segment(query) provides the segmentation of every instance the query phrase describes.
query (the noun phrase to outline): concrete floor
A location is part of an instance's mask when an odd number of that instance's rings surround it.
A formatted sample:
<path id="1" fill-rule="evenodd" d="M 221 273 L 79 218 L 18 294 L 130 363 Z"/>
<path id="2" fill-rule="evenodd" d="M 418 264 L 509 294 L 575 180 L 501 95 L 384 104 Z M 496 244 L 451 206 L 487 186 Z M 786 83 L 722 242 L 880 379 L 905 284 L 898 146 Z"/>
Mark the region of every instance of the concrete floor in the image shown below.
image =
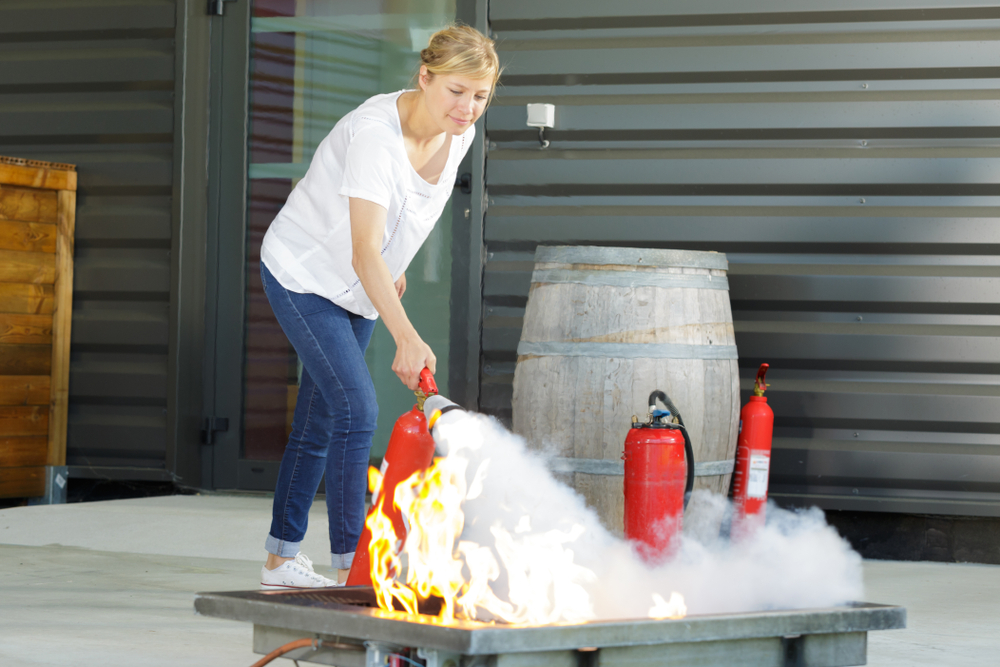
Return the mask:
<path id="1" fill-rule="evenodd" d="M 203 664 L 221 667 L 249 666 L 260 657 L 251 652 L 251 625 L 196 616 L 191 605 L 195 591 L 255 589 L 264 553 L 262 544 L 268 528 L 270 500 L 262 497 L 206 495 L 0 509 L 0 665 L 71 665 L 78 667 L 157 666 Z M 909 628 L 869 634 L 869 664 L 876 667 L 979 666 L 997 664 L 1000 647 L 1000 566 L 872 561 L 865 562 L 866 600 L 907 606 Z M 321 572 L 328 570 L 325 506 L 316 504 L 303 551 L 312 556 Z"/>

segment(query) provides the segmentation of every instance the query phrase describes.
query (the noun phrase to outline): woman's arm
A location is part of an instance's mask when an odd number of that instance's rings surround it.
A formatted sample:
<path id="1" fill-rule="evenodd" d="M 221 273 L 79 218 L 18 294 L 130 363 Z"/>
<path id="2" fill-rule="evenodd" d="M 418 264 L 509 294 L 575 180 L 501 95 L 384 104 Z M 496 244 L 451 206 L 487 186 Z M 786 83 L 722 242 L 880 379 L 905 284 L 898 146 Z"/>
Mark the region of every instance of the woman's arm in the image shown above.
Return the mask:
<path id="1" fill-rule="evenodd" d="M 385 228 L 387 212 L 382 206 L 366 200 L 351 197 L 349 203 L 352 244 L 352 265 L 369 298 L 384 321 L 397 346 L 392 369 L 411 390 L 417 390 L 420 371 L 426 366 L 433 374 L 436 370 L 436 358 L 430 348 L 420 337 L 408 318 L 400 301 L 401 292 L 394 283 L 390 271 L 381 256 L 380 247 Z"/>

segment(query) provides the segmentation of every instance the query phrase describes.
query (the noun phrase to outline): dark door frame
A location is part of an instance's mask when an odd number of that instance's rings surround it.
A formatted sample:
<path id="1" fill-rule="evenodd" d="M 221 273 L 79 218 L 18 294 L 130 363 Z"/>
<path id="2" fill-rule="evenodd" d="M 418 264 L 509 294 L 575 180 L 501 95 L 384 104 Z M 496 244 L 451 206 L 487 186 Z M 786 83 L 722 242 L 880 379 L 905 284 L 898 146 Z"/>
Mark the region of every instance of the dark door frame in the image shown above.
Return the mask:
<path id="1" fill-rule="evenodd" d="M 458 174 L 471 173 L 471 193 L 466 194 L 456 189 L 453 195 L 452 284 L 451 302 L 452 306 L 449 359 L 449 384 L 450 398 L 467 409 L 479 411 L 481 363 L 483 275 L 485 264 L 484 221 L 488 200 L 485 185 L 486 153 L 487 140 L 486 131 L 486 114 L 477 122 L 475 140 L 460 169 Z M 489 0 L 456 0 L 457 20 L 474 27 L 484 34 L 490 35 L 488 11 Z"/>
<path id="2" fill-rule="evenodd" d="M 176 41 L 173 170 L 174 176 L 171 245 L 171 290 L 169 318 L 166 471 L 178 487 L 203 488 L 210 485 L 211 468 L 205 469 L 202 460 L 201 434 L 204 403 L 202 392 L 207 369 L 204 360 L 206 301 L 207 170 L 210 78 L 209 70 L 212 24 L 203 0 L 177 0 L 175 37 Z"/>
<path id="3" fill-rule="evenodd" d="M 202 447 L 203 487 L 228 489 L 273 489 L 275 482 L 253 484 L 253 478 L 265 475 L 252 472 L 247 462 L 241 460 L 243 391 L 243 360 L 246 287 L 246 235 L 248 98 L 251 1 L 226 3 L 224 15 L 213 17 L 210 70 L 211 81 L 208 168 L 208 219 L 206 289 L 206 340 L 205 351 L 204 416 L 228 419 L 228 429 L 211 433 L 212 444 Z"/>

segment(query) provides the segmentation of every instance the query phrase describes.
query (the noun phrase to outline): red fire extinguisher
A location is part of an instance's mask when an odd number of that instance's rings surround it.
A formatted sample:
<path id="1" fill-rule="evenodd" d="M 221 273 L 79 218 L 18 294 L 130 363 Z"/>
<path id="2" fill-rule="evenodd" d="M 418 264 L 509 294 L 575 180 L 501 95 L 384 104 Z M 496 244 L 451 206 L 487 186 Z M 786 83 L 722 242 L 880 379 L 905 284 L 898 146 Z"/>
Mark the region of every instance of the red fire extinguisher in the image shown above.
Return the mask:
<path id="1" fill-rule="evenodd" d="M 764 524 L 771 452 L 774 415 L 764 395 L 766 389 L 765 376 L 769 367 L 766 363 L 761 365 L 757 373 L 753 394 L 741 412 L 736 465 L 733 486 L 734 520 L 734 537 L 740 537 Z"/>
<path id="2" fill-rule="evenodd" d="M 649 396 L 649 411 L 647 422 L 641 424 L 635 416 L 624 446 L 624 527 L 626 538 L 638 542 L 639 551 L 647 560 L 656 561 L 672 555 L 678 546 L 675 540 L 682 526 L 682 516 L 694 485 L 694 459 L 692 445 L 680 414 L 664 392 L 656 390 Z M 669 410 L 657 410 L 655 401 L 659 398 Z M 672 423 L 671 416 L 676 417 L 677 423 Z"/>
<path id="3" fill-rule="evenodd" d="M 382 483 L 377 497 L 373 497 L 369 515 L 381 508 L 384 514 L 391 518 L 396 535 L 404 541 L 407 530 L 402 515 L 393 503 L 396 486 L 415 472 L 428 468 L 432 464 L 435 451 L 435 442 L 428 429 L 427 420 L 423 411 L 423 403 L 427 397 L 439 393 L 430 370 L 426 368 L 421 371 L 417 395 L 418 403 L 409 411 L 401 416 L 395 423 L 381 467 Z M 371 567 L 369 549 L 372 534 L 366 525 L 360 537 L 346 584 L 350 586 L 361 585 L 371 585 Z"/>

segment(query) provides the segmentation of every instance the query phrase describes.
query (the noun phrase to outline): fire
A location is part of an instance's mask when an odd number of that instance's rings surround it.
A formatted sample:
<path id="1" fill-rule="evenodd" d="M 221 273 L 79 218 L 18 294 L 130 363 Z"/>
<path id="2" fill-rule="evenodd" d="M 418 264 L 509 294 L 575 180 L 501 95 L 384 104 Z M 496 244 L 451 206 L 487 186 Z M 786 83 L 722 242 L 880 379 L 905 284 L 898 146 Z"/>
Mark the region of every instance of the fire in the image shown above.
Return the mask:
<path id="1" fill-rule="evenodd" d="M 686 617 L 687 611 L 683 596 L 676 592 L 672 592 L 669 601 L 665 600 L 662 596 L 654 592 L 652 596 L 654 604 L 650 609 L 648 614 L 651 618 L 660 619 L 668 618 L 673 619 L 680 619 Z"/>
<path id="2" fill-rule="evenodd" d="M 380 607 L 387 610 L 393 610 L 393 598 L 397 599 L 408 613 L 417 614 L 417 599 L 412 590 L 396 582 L 394 577 L 402 569 L 398 554 L 399 542 L 391 520 L 382 510 L 385 500 L 378 492 L 381 488 L 382 474 L 373 467 L 369 467 L 369 488 L 372 492 L 377 511 L 370 512 L 366 520 L 366 525 L 371 532 L 372 537 L 369 547 L 372 579 L 375 584 L 375 590 Z"/>
<path id="3" fill-rule="evenodd" d="M 407 519 L 408 533 L 404 547 L 408 563 L 406 582 L 421 597 L 439 596 L 445 602 L 439 617 L 446 621 L 453 620 L 455 603 L 465 584 L 462 572 L 463 561 L 455 557 L 455 547 L 464 527 L 464 512 L 460 509 L 466 495 L 465 476 L 466 462 L 458 458 L 438 458 L 428 470 L 416 473 L 396 487 L 395 504 Z"/>
<path id="4" fill-rule="evenodd" d="M 588 621 L 596 616 L 588 589 L 598 584 L 595 573 L 575 563 L 572 545 L 585 530 L 578 524 L 565 531 L 532 532 L 530 517 L 524 515 L 512 533 L 498 522 L 489 529 L 495 543 L 488 546 L 460 539 L 466 522 L 462 503 L 481 495 L 489 460 L 481 462 L 469 485 L 466 481 L 469 462 L 462 450 L 475 450 L 483 443 L 473 419 L 437 427 L 451 444 L 449 456 L 436 459 L 431 467 L 413 475 L 397 485 L 392 501 L 403 514 L 408 532 L 402 545 L 383 509 L 388 499 L 374 492 L 381 485 L 381 476 L 373 467 L 368 475 L 376 508 L 365 521 L 373 536 L 369 546 L 373 582 L 380 607 L 391 612 L 395 602 L 409 613 L 416 614 L 418 600 L 435 596 L 444 600 L 438 621 L 449 624 L 457 618 L 472 620 L 496 620 L 521 624 L 540 624 Z M 654 606 L 649 615 L 656 618 L 681 618 L 686 612 L 682 597 L 674 593 L 668 603 L 654 593 Z M 506 574 L 506 600 L 498 596 L 491 586 Z"/>
<path id="5" fill-rule="evenodd" d="M 597 577 L 593 572 L 574 563 L 574 552 L 564 545 L 575 541 L 583 532 L 583 526 L 576 525 L 566 532 L 554 530 L 539 534 L 530 534 L 517 538 L 497 524 L 490 529 L 496 540 L 496 548 L 507 571 L 509 582 L 509 596 L 514 612 L 502 616 L 507 622 L 541 624 L 563 621 L 578 622 L 594 618 L 595 614 L 585 585 L 596 583 Z M 518 527 L 530 526 L 529 517 L 523 517 Z"/>

